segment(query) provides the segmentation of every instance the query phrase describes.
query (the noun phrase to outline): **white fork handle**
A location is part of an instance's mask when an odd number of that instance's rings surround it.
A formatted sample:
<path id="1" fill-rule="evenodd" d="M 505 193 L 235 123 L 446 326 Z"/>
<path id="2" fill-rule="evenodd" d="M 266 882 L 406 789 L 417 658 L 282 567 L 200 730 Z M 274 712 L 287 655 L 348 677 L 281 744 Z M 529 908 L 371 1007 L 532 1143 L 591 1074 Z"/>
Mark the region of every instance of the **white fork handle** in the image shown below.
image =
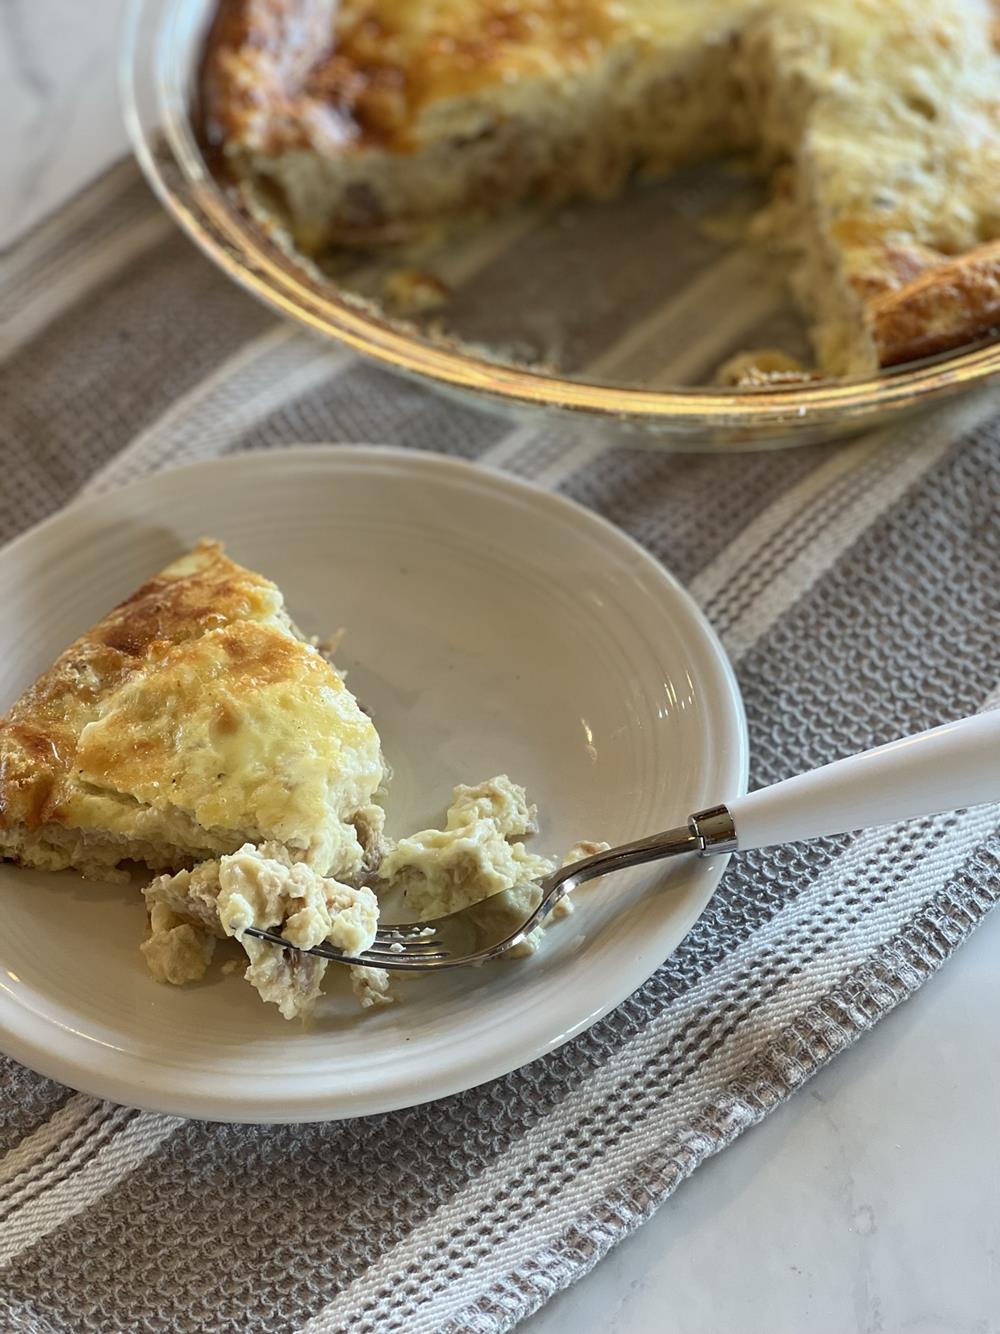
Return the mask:
<path id="1" fill-rule="evenodd" d="M 1000 801 L 1000 710 L 993 710 L 904 738 L 753 792 L 727 803 L 735 828 L 738 849 L 746 850 L 869 828 L 967 806 Z"/>

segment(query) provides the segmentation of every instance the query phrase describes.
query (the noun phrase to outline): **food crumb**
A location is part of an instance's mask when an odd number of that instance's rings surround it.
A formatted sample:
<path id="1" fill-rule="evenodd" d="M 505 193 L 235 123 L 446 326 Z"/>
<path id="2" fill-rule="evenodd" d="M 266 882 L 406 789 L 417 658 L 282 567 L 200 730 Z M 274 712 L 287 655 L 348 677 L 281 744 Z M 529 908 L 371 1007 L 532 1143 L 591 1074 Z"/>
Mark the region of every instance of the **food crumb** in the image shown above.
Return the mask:
<path id="1" fill-rule="evenodd" d="M 760 349 L 737 353 L 719 366 L 714 377 L 716 384 L 734 388 L 752 388 L 773 387 L 811 382 L 820 378 L 817 372 L 808 370 L 796 359 L 777 349 Z"/>
<path id="2" fill-rule="evenodd" d="M 422 314 L 440 308 L 446 303 L 449 294 L 447 286 L 435 275 L 421 270 L 400 268 L 389 273 L 382 284 L 384 297 L 393 314 L 405 317 Z"/>

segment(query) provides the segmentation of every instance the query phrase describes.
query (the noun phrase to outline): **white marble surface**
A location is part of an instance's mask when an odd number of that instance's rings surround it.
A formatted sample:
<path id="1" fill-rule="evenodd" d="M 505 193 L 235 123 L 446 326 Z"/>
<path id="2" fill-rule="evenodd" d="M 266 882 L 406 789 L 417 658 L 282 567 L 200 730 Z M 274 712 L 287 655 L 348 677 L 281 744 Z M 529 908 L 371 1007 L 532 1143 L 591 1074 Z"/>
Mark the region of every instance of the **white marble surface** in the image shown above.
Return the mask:
<path id="1" fill-rule="evenodd" d="M 1000 1334 L 1000 1028 L 1000 920 L 993 918 L 929 985 L 814 1080 L 806 1090 L 683 1185 L 657 1216 L 572 1289 L 558 1297 L 523 1327 L 533 1334 L 664 1334 L 716 1334 L 732 1331 L 748 1334 Z M 123 0 L 5 0 L 0 6 L 0 108 L 5 189 L 0 197 L 0 243 L 8 242 L 118 155 L 126 144 L 117 109 L 114 68 Z"/>
<path id="2" fill-rule="evenodd" d="M 0 196 L 0 248 L 9 242 L 126 151 L 127 139 L 119 110 L 116 89 L 117 45 L 126 0 L 1 0 L 0 11 L 0 178 L 5 182 Z"/>
<path id="3" fill-rule="evenodd" d="M 1000 1167 L 997 1148 L 1000 1071 L 998 1028 L 1000 920 L 994 915 L 933 980 L 763 1123 L 695 1173 L 653 1218 L 574 1287 L 559 1296 L 521 1328 L 534 1334 L 736 1334 L 995 1334 L 1000 1328 Z"/>

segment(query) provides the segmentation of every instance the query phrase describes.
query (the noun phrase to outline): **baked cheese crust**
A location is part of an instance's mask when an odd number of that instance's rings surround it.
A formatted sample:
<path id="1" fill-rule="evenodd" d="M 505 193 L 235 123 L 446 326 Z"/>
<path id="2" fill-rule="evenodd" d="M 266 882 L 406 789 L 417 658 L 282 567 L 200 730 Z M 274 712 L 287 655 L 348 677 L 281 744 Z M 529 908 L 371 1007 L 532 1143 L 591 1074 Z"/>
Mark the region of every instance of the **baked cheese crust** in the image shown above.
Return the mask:
<path id="1" fill-rule="evenodd" d="M 301 249 L 395 241 L 436 220 L 533 197 L 613 194 L 635 170 L 659 176 L 685 160 L 752 148 L 780 183 L 771 230 L 798 257 L 796 287 L 812 321 L 818 364 L 829 375 L 863 374 L 978 337 L 1000 322 L 1000 54 L 1000 9 L 989 0 L 636 0 L 265 0 L 222 0 L 206 50 L 203 83 L 207 134 L 239 181 L 278 208 Z"/>
<path id="2" fill-rule="evenodd" d="M 200 859 L 234 852 L 246 842 L 275 841 L 322 874 L 357 875 L 381 813 L 371 804 L 385 774 L 376 729 L 326 659 L 294 630 L 276 585 L 230 560 L 217 542 L 205 541 L 158 574 L 74 643 L 0 721 L 0 857 L 53 870 L 71 865 L 90 875 L 108 875 L 124 860 L 144 862 L 155 870 L 178 870 Z"/>

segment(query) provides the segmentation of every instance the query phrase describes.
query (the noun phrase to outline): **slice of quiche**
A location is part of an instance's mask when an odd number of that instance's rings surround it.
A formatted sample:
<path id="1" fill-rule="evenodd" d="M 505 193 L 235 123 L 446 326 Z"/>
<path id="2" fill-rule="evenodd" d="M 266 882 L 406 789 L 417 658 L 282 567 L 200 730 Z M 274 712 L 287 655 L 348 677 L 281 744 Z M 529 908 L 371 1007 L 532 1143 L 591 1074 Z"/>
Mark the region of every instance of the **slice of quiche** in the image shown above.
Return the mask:
<path id="1" fill-rule="evenodd" d="M 91 878 L 121 875 L 121 862 L 140 862 L 157 871 L 175 871 L 261 841 L 276 843 L 321 875 L 357 876 L 378 846 L 383 814 L 374 799 L 385 775 L 378 733 L 332 666 L 294 627 L 275 584 L 228 559 L 219 543 L 207 540 L 167 567 L 76 641 L 0 720 L 0 857 L 41 869 L 75 868 Z"/>

